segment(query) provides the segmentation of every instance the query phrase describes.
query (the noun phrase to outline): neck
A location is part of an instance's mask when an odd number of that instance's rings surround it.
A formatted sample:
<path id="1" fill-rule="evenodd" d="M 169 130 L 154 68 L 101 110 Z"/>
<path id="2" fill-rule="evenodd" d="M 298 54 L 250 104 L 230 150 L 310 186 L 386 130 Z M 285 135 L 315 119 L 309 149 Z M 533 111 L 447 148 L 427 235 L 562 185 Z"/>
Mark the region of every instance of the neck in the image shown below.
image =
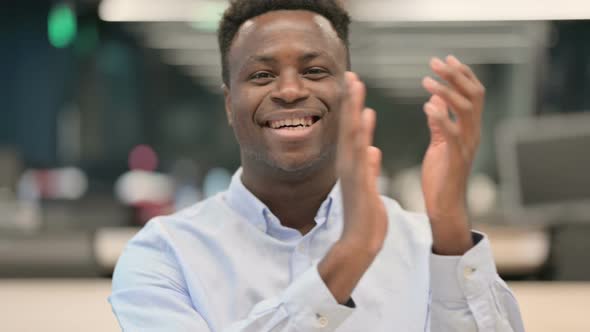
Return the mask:
<path id="1" fill-rule="evenodd" d="M 242 182 L 246 188 L 265 204 L 280 221 L 283 226 L 299 230 L 303 235 L 315 226 L 315 216 L 321 205 L 331 191 L 337 180 L 333 162 L 328 162 L 316 169 L 291 172 L 260 164 L 253 165 L 243 160 Z"/>

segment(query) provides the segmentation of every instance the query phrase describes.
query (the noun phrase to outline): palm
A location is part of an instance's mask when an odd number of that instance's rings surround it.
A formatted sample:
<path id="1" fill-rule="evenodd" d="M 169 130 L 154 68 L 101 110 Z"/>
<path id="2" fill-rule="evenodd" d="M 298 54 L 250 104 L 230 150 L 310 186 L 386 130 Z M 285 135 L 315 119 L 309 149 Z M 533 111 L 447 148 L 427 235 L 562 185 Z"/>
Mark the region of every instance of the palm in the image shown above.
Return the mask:
<path id="1" fill-rule="evenodd" d="M 369 248 L 370 252 L 377 253 L 383 244 L 387 228 L 387 215 L 384 206 L 377 189 L 377 178 L 380 172 L 381 152 L 378 148 L 372 146 L 373 135 L 375 126 L 375 112 L 364 105 L 366 91 L 364 85 L 354 73 L 347 74 L 348 95 L 344 102 L 340 120 L 338 152 L 337 159 L 338 172 L 341 180 L 341 186 L 344 215 L 344 225 L 341 238 L 350 243 L 362 243 L 364 248 Z"/>
<path id="2" fill-rule="evenodd" d="M 455 59 L 451 59 L 446 65 L 439 60 L 431 63 L 433 70 L 442 78 L 449 82 L 448 86 L 439 83 L 429 78 L 424 79 L 425 88 L 433 95 L 425 106 L 431 137 L 431 141 L 423 161 L 422 186 L 427 212 L 431 220 L 441 219 L 446 220 L 459 216 L 466 217 L 466 185 L 472 163 L 479 144 L 484 92 L 484 88 L 469 68 L 461 64 Z M 455 121 L 451 120 L 449 116 L 450 112 L 454 115 Z"/>
<path id="3" fill-rule="evenodd" d="M 428 148 L 425 155 L 422 166 L 422 188 L 426 207 L 428 215 L 432 218 L 436 216 L 458 211 L 452 211 L 450 210 L 461 208 L 461 204 L 464 200 L 465 179 L 461 178 L 467 173 L 465 170 L 465 163 L 460 156 L 453 156 L 454 154 L 447 143 L 443 141 L 441 142 L 433 142 Z M 463 171 L 457 172 L 459 170 Z"/>

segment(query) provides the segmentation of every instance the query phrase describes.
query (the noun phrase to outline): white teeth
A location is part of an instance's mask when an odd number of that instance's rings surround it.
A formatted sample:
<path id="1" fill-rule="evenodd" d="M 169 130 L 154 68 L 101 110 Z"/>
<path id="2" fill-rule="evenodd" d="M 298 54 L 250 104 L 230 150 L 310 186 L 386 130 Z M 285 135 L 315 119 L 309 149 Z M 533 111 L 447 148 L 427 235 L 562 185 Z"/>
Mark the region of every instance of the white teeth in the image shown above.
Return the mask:
<path id="1" fill-rule="evenodd" d="M 291 119 L 292 125 L 295 126 L 304 125 L 305 121 L 305 120 L 301 118 L 296 118 L 298 119 Z"/>
<path id="2" fill-rule="evenodd" d="M 293 130 L 302 129 L 309 126 L 313 125 L 313 117 L 306 117 L 304 118 L 300 118 L 290 119 L 271 121 L 269 123 L 269 127 L 275 129 L 284 129 Z"/>

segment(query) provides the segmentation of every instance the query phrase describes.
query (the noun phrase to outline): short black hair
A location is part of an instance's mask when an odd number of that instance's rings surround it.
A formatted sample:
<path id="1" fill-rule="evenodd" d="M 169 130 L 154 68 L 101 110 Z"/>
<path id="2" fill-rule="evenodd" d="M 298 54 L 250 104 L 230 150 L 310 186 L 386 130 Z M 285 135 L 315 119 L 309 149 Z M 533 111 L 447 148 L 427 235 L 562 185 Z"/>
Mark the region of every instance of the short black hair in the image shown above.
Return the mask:
<path id="1" fill-rule="evenodd" d="M 218 34 L 218 41 L 221 54 L 222 78 L 224 83 L 229 87 L 229 70 L 228 55 L 230 48 L 235 36 L 242 24 L 250 19 L 272 11 L 283 10 L 305 10 L 314 12 L 321 15 L 330 21 L 337 34 L 344 44 L 347 51 L 347 57 L 349 57 L 349 42 L 348 35 L 349 33 L 350 17 L 346 10 L 340 5 L 338 0 L 232 0 L 229 7 L 224 13 L 223 17 L 219 25 Z M 351 61 L 347 58 L 348 66 Z"/>

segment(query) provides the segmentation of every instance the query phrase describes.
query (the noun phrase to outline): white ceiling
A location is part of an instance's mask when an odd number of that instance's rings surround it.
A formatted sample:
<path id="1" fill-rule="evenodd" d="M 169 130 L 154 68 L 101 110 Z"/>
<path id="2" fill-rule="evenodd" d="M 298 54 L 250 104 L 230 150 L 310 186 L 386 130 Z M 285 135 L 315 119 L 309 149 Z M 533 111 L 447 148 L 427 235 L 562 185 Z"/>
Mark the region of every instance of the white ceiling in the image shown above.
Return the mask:
<path id="1" fill-rule="evenodd" d="M 579 1 L 561 0 L 558 5 L 549 6 L 547 0 L 480 1 L 449 0 L 442 2 L 427 0 L 349 0 L 347 5 L 354 20 L 350 37 L 353 69 L 373 86 L 385 90 L 387 94 L 399 97 L 418 97 L 424 94 L 420 86 L 421 78 L 428 73 L 428 61 L 433 56 L 456 55 L 468 64 L 516 64 L 530 62 L 537 50 L 547 44 L 549 33 L 547 23 L 527 20 L 532 18 L 547 17 L 550 12 L 562 18 L 567 17 L 564 10 L 557 10 L 568 4 L 577 3 L 577 15 L 590 17 L 590 0 Z M 101 18 L 108 21 L 135 22 L 128 25 L 144 41 L 146 46 L 159 50 L 164 62 L 177 66 L 203 84 L 218 92 L 221 84 L 221 70 L 214 27 L 227 2 L 223 0 L 103 0 L 100 9 Z M 500 18 L 521 18 L 527 21 L 507 21 Z M 194 23 L 209 23 L 204 28 Z"/>

